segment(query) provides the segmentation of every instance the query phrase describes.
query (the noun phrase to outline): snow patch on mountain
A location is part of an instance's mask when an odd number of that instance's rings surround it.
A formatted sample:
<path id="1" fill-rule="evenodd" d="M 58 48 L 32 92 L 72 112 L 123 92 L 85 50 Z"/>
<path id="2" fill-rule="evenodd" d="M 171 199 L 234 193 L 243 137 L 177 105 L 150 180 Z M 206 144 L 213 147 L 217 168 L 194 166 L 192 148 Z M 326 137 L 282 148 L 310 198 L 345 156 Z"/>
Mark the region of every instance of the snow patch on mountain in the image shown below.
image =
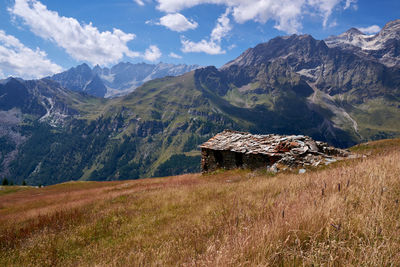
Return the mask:
<path id="1" fill-rule="evenodd" d="M 396 20 L 388 23 L 385 26 L 380 32 L 374 35 L 367 35 L 355 28 L 350 29 L 344 33 L 337 36 L 331 36 L 324 40 L 328 47 L 332 48 L 336 47 L 341 49 L 348 50 L 360 56 L 364 56 L 374 60 L 376 60 L 389 67 L 398 66 L 400 67 L 400 55 L 399 51 L 400 45 L 400 20 Z"/>

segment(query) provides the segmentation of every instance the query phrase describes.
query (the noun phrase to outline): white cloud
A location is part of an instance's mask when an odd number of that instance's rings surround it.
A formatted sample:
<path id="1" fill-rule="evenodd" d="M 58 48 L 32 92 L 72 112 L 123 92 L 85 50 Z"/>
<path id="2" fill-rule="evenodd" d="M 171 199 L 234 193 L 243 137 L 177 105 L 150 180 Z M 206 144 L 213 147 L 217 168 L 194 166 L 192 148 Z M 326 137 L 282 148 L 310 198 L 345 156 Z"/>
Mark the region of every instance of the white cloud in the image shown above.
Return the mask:
<path id="1" fill-rule="evenodd" d="M 144 6 L 145 5 L 143 1 L 141 0 L 135 0 L 133 1 L 137 3 L 135 4 L 141 5 L 139 6 Z"/>
<path id="2" fill-rule="evenodd" d="M 158 4 L 157 8 L 161 11 L 169 13 L 178 12 L 187 8 L 203 4 L 215 4 L 224 5 L 232 9 L 233 16 L 236 22 L 241 23 L 252 20 L 257 22 L 264 23 L 271 20 L 276 22 L 275 28 L 288 33 L 295 33 L 302 29 L 301 19 L 306 12 L 310 13 L 314 13 L 318 15 L 323 19 L 322 23 L 325 27 L 335 7 L 344 0 L 282 0 L 278 1 L 270 0 L 193 0 L 189 1 L 185 0 L 157 0 Z M 349 6 L 357 0 L 346 0 L 346 6 L 348 1 L 350 1 Z"/>
<path id="3" fill-rule="evenodd" d="M 238 46 L 235 44 L 231 44 L 228 48 L 228 50 L 231 50 L 236 48 Z"/>
<path id="4" fill-rule="evenodd" d="M 357 0 L 346 0 L 346 2 L 344 8 L 345 10 L 348 9 L 353 6 L 356 10 L 357 8 L 357 4 L 356 6 Z"/>
<path id="5" fill-rule="evenodd" d="M 182 38 L 181 41 L 182 46 L 181 51 L 185 53 L 194 52 L 203 52 L 212 55 L 223 54 L 226 52 L 221 48 L 220 44 L 216 44 L 215 42 L 209 41 L 204 40 L 204 39 L 199 42 L 193 42 L 189 40 Z"/>
<path id="6" fill-rule="evenodd" d="M 146 48 L 145 55 L 144 53 L 143 58 L 149 61 L 151 61 L 153 62 L 158 60 L 162 55 L 162 54 L 158 47 L 154 45 L 151 45 L 147 50 Z"/>
<path id="7" fill-rule="evenodd" d="M 68 54 L 75 59 L 81 61 L 86 61 L 95 64 L 105 65 L 116 62 L 122 59 L 124 55 L 131 57 L 139 57 L 140 53 L 132 51 L 128 48 L 127 43 L 135 38 L 134 34 L 124 32 L 118 29 L 113 29 L 113 32 L 107 31 L 101 32 L 90 23 L 81 25 L 76 19 L 61 16 L 56 12 L 48 10 L 47 7 L 37 0 L 15 0 L 15 5 L 8 9 L 10 13 L 21 18 L 34 34 L 52 42 L 65 49 Z"/>
<path id="8" fill-rule="evenodd" d="M 229 7 L 218 19 L 216 25 L 212 31 L 210 35 L 210 39 L 208 41 L 204 39 L 199 42 L 194 42 L 181 37 L 182 52 L 186 53 L 191 52 L 202 52 L 213 55 L 223 54 L 227 52 L 221 48 L 221 42 L 224 37 L 231 31 L 232 27 L 230 23 L 230 20 L 228 16 L 231 11 Z"/>
<path id="9" fill-rule="evenodd" d="M 230 19 L 228 17 L 229 13 L 231 12 L 230 9 L 227 9 L 224 14 L 223 14 L 218 18 L 217 23 L 214 29 L 212 30 L 211 35 L 211 39 L 212 41 L 221 42 L 222 38 L 224 37 L 231 31 L 232 27 L 230 23 Z"/>
<path id="10" fill-rule="evenodd" d="M 174 31 L 181 32 L 189 30 L 192 30 L 198 27 L 198 23 L 194 21 L 189 21 L 186 17 L 179 13 L 175 13 L 173 14 L 168 14 L 162 17 L 161 19 L 155 24 L 164 26 Z"/>
<path id="11" fill-rule="evenodd" d="M 46 53 L 38 48 L 34 50 L 23 45 L 18 39 L 11 35 L 7 35 L 4 31 L 0 30 L 0 68 L 2 72 L 0 75 L 4 77 L 4 74 L 17 76 L 28 79 L 33 78 L 38 78 L 60 72 L 62 71 L 62 67 L 50 61 L 47 57 Z"/>
<path id="12" fill-rule="evenodd" d="M 179 55 L 175 53 L 171 52 L 169 55 L 169 57 L 177 59 L 182 59 L 182 56 Z"/>
<path id="13" fill-rule="evenodd" d="M 365 27 L 358 28 L 360 31 L 366 34 L 374 34 L 378 33 L 381 29 L 378 25 L 371 25 L 373 26 Z"/>
<path id="14" fill-rule="evenodd" d="M 340 0 L 309 0 L 309 5 L 319 11 L 320 13 L 323 18 L 323 26 L 326 27 L 328 22 L 329 17 L 330 17 L 335 6 L 336 6 L 342 1 Z"/>

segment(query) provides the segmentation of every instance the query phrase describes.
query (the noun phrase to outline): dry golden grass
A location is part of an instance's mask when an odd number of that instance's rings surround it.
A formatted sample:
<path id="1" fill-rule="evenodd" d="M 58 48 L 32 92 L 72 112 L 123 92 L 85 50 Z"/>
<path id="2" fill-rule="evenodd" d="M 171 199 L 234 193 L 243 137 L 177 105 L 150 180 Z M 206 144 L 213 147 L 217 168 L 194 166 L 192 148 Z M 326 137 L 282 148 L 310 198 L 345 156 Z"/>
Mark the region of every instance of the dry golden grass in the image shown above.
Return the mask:
<path id="1" fill-rule="evenodd" d="M 339 163 L 324 169 L 308 172 L 302 175 L 286 173 L 273 176 L 259 172 L 241 170 L 221 172 L 211 175 L 186 175 L 161 179 L 152 179 L 103 183 L 68 183 L 40 189 L 32 189 L 0 196 L 0 266 L 157 266 L 161 265 L 202 266 L 273 266 L 322 265 L 327 266 L 358 265 L 377 266 L 400 266 L 400 140 L 392 140 L 355 148 L 356 151 L 371 153 L 369 157 Z"/>

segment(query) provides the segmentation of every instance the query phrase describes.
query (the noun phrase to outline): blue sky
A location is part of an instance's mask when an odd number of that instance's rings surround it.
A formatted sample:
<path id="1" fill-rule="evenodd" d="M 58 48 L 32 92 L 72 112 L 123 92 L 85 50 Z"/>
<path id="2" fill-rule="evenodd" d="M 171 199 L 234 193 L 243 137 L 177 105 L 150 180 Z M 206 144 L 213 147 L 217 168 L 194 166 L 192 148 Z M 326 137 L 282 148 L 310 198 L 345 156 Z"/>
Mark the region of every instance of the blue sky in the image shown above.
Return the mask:
<path id="1" fill-rule="evenodd" d="M 220 66 L 238 56 L 245 50 L 279 35 L 308 33 L 319 39 L 339 34 L 352 27 L 356 27 L 369 34 L 373 34 L 385 25 L 389 20 L 399 19 L 400 1 L 395 0 L 249 0 L 85 0 L 53 1 L 43 0 L 0 0 L 0 79 L 11 75 L 26 78 L 37 78 L 56 73 L 85 62 L 91 65 L 111 66 L 121 61 L 154 63 L 161 62 Z"/>

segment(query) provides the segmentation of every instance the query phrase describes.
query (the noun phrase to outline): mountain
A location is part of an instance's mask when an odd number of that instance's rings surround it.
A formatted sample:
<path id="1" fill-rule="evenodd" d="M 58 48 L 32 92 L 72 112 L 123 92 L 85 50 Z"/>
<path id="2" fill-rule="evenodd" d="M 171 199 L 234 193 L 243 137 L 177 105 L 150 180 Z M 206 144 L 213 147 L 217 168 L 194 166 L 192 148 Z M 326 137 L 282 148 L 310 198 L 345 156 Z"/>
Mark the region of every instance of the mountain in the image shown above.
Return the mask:
<path id="1" fill-rule="evenodd" d="M 145 82 L 157 78 L 161 78 L 167 76 L 176 76 L 193 70 L 199 67 L 198 65 L 189 65 L 181 64 L 177 65 L 164 63 L 154 64 L 150 64 L 142 63 L 134 64 L 127 62 L 125 63 L 120 63 L 110 68 L 102 68 L 98 65 L 91 69 L 87 64 L 83 64 L 47 78 L 57 81 L 63 86 L 72 90 L 82 92 L 99 97 L 112 97 L 125 95 L 132 91 Z"/>
<path id="2" fill-rule="evenodd" d="M 375 35 L 366 35 L 357 29 L 353 28 L 338 36 L 332 36 L 324 40 L 329 47 L 338 47 L 344 50 L 350 51 L 362 57 L 367 57 L 370 59 L 375 60 L 389 67 L 400 67 L 400 19 L 398 20 L 392 21 L 386 24 L 380 32 Z"/>
<path id="3" fill-rule="evenodd" d="M 365 141 L 400 136 L 400 69 L 396 66 L 389 66 L 376 59 L 340 46 L 331 47 L 322 40 L 315 40 L 311 35 L 293 35 L 275 38 L 248 50 L 219 69 L 212 66 L 198 69 L 178 76 L 169 76 L 148 81 L 128 95 L 109 99 L 98 98 L 85 94 L 69 91 L 58 83 L 47 79 L 35 81 L 20 81 L 13 79 L 0 85 L 0 108 L 3 121 L 0 139 L 2 145 L 1 172 L 20 184 L 24 179 L 31 184 L 50 184 L 71 180 L 117 180 L 170 175 L 199 171 L 200 159 L 198 145 L 224 129 L 247 131 L 254 133 L 303 134 L 336 146 L 347 147 Z M 91 71 L 103 80 L 105 76 L 111 77 L 108 83 L 128 84 L 130 79 L 121 73 L 134 73 L 136 65 L 125 63 L 116 65 L 114 70 L 96 67 Z M 80 84 L 88 84 L 87 76 L 81 75 Z M 14 90 L 19 92 L 12 97 Z"/>
<path id="4" fill-rule="evenodd" d="M 229 80 L 234 81 L 236 87 L 242 88 L 250 83 L 258 82 L 263 84 L 260 88 L 273 90 L 276 79 L 276 75 L 280 75 L 291 83 L 295 82 L 295 76 L 311 87 L 315 87 L 324 93 L 333 96 L 346 94 L 348 101 L 360 101 L 373 97 L 382 96 L 388 93 L 398 94 L 400 73 L 397 68 L 390 68 L 380 63 L 359 56 L 342 49 L 329 48 L 324 41 L 317 41 L 309 35 L 293 35 L 286 37 L 278 37 L 265 44 L 261 44 L 252 49 L 248 50 L 235 60 L 230 62 L 222 67 L 221 71 L 227 75 Z"/>
<path id="5" fill-rule="evenodd" d="M 96 98 L 88 95 L 67 90 L 58 83 L 47 79 L 20 82 L 13 79 L 1 87 L 1 98 L 6 97 L 10 91 L 18 90 L 25 93 L 21 99 L 17 99 L 11 107 L 1 103 L 0 109 L 7 128 L 3 129 L 0 136 L 2 144 L 0 173 L 19 184 L 24 180 L 30 184 L 53 184 L 68 180 L 108 180 L 146 177 L 155 175 L 160 176 L 177 173 L 198 171 L 200 158 L 197 149 L 197 144 L 204 141 L 214 133 L 223 130 L 225 127 L 219 115 L 209 116 L 209 121 L 192 119 L 190 113 L 207 115 L 209 107 L 192 86 L 193 72 L 176 78 L 183 82 L 187 79 L 186 84 L 168 87 L 168 81 L 175 79 L 171 77 L 156 80 L 148 83 L 133 93 L 123 98 L 109 99 Z M 192 106 L 191 112 L 187 109 Z"/>
<path id="6" fill-rule="evenodd" d="M 91 68 L 85 63 L 78 66 L 70 69 L 67 71 L 57 74 L 53 75 L 50 79 L 58 82 L 63 86 L 71 90 L 80 92 L 84 92 L 88 94 L 100 97 L 104 97 L 107 92 L 107 89 L 97 74 L 93 72 Z"/>
<path id="7" fill-rule="evenodd" d="M 241 56 L 222 67 L 218 74 L 234 84 L 232 89 L 226 88 L 227 96 L 237 105 L 245 105 L 250 106 L 263 105 L 279 114 L 285 114 L 285 121 L 295 120 L 289 125 L 284 126 L 283 130 L 287 131 L 294 127 L 299 131 L 328 141 L 337 145 L 346 146 L 346 142 L 359 142 L 363 140 L 377 138 L 382 135 L 390 136 L 399 134 L 399 123 L 395 121 L 399 118 L 398 106 L 400 90 L 400 71 L 396 68 L 390 68 L 374 60 L 354 54 L 347 50 L 328 47 L 324 41 L 318 41 L 308 35 L 294 35 L 283 37 L 277 37 L 268 42 L 247 50 Z M 286 124 L 281 121 L 274 121 L 272 125 Z M 309 133 L 314 128 L 314 132 Z"/>
<path id="8" fill-rule="evenodd" d="M 103 100 L 79 93 L 68 90 L 63 87 L 58 83 L 47 79 L 28 81 L 11 78 L 0 83 L 0 175 L 13 177 L 18 174 L 26 172 L 30 174 L 34 173 L 35 162 L 44 160 L 42 153 L 63 145 L 62 143 L 55 142 L 51 143 L 53 147 L 41 147 L 41 141 L 45 141 L 47 135 L 43 134 L 43 128 L 54 134 L 65 132 L 72 118 L 81 117 L 90 112 L 96 113 L 101 105 Z M 20 159 L 29 156 L 26 161 Z M 29 157 L 36 158 L 31 162 Z"/>

